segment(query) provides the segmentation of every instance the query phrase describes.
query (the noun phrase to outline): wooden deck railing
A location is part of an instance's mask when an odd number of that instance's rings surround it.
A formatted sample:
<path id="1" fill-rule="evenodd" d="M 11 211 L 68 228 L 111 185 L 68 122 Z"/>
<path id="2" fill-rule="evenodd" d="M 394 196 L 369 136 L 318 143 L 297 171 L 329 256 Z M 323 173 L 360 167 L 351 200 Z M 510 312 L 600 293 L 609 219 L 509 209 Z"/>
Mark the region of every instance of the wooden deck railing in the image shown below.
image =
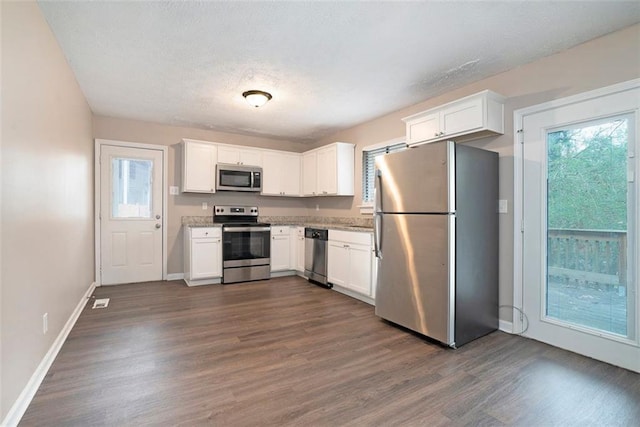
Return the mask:
<path id="1" fill-rule="evenodd" d="M 585 283 L 626 286 L 627 258 L 627 231 L 603 230 L 556 229 L 548 229 L 548 246 L 547 251 L 549 276 L 568 282 L 572 280 Z"/>

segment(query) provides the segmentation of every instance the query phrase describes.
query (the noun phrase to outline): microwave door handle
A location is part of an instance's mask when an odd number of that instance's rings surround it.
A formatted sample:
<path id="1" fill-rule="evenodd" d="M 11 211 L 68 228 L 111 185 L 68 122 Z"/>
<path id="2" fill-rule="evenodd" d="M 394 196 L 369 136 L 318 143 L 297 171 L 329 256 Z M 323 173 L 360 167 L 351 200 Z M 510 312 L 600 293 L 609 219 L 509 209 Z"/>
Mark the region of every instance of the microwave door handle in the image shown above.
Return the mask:
<path id="1" fill-rule="evenodd" d="M 250 188 L 253 189 L 254 187 L 254 172 L 250 172 L 250 178 L 251 176 L 250 183 Z"/>

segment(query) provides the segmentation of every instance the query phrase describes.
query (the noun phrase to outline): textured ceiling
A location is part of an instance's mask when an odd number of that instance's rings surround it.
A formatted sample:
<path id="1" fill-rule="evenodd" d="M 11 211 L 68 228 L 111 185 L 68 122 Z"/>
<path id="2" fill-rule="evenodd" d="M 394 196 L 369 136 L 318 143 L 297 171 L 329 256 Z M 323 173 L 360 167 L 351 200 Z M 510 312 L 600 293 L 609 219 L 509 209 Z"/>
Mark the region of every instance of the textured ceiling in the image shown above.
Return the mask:
<path id="1" fill-rule="evenodd" d="M 39 5 L 60 44 L 91 107 L 95 114 L 307 142 L 427 99 L 431 97 L 556 52 L 640 21 L 640 2 L 602 1 L 577 1 L 367 2 L 196 2 L 192 1 L 156 2 L 39 1 Z M 248 106 L 240 93 L 254 88 L 273 93 L 273 100 L 259 109 Z"/>

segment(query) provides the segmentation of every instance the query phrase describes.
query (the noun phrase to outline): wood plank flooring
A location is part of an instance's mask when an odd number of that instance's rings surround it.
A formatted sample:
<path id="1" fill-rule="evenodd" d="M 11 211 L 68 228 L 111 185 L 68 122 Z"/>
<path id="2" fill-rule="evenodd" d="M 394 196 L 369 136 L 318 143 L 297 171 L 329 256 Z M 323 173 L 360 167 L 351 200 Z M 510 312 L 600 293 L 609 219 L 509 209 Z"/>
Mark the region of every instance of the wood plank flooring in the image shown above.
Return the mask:
<path id="1" fill-rule="evenodd" d="M 460 426 L 468 425 L 561 426 L 637 426 L 640 422 L 640 375 L 520 337 L 497 332 L 452 351 L 376 318 L 371 306 L 338 293 L 312 285 L 295 276 L 259 282 L 187 288 L 181 281 L 150 283 L 97 288 L 95 297 L 111 299 L 108 309 L 91 309 L 88 303 L 20 423 L 24 426 L 216 425 L 221 426 Z"/>

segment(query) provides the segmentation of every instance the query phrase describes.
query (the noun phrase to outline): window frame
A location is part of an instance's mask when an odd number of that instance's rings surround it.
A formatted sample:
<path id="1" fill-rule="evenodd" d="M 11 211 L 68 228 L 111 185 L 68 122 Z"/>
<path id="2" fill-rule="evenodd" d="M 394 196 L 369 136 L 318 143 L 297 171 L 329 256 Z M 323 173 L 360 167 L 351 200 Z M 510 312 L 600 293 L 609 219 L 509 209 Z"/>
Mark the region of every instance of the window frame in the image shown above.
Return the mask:
<path id="1" fill-rule="evenodd" d="M 373 214 L 373 200 L 366 201 L 365 198 L 367 192 L 365 187 L 368 181 L 366 177 L 367 166 L 368 162 L 366 161 L 368 152 L 375 151 L 382 149 L 388 148 L 402 144 L 404 144 L 406 150 L 408 147 L 405 136 L 402 136 L 378 143 L 366 146 L 362 148 L 361 164 L 362 168 L 361 197 L 362 204 L 358 206 L 360 209 L 360 213 L 368 215 Z"/>

